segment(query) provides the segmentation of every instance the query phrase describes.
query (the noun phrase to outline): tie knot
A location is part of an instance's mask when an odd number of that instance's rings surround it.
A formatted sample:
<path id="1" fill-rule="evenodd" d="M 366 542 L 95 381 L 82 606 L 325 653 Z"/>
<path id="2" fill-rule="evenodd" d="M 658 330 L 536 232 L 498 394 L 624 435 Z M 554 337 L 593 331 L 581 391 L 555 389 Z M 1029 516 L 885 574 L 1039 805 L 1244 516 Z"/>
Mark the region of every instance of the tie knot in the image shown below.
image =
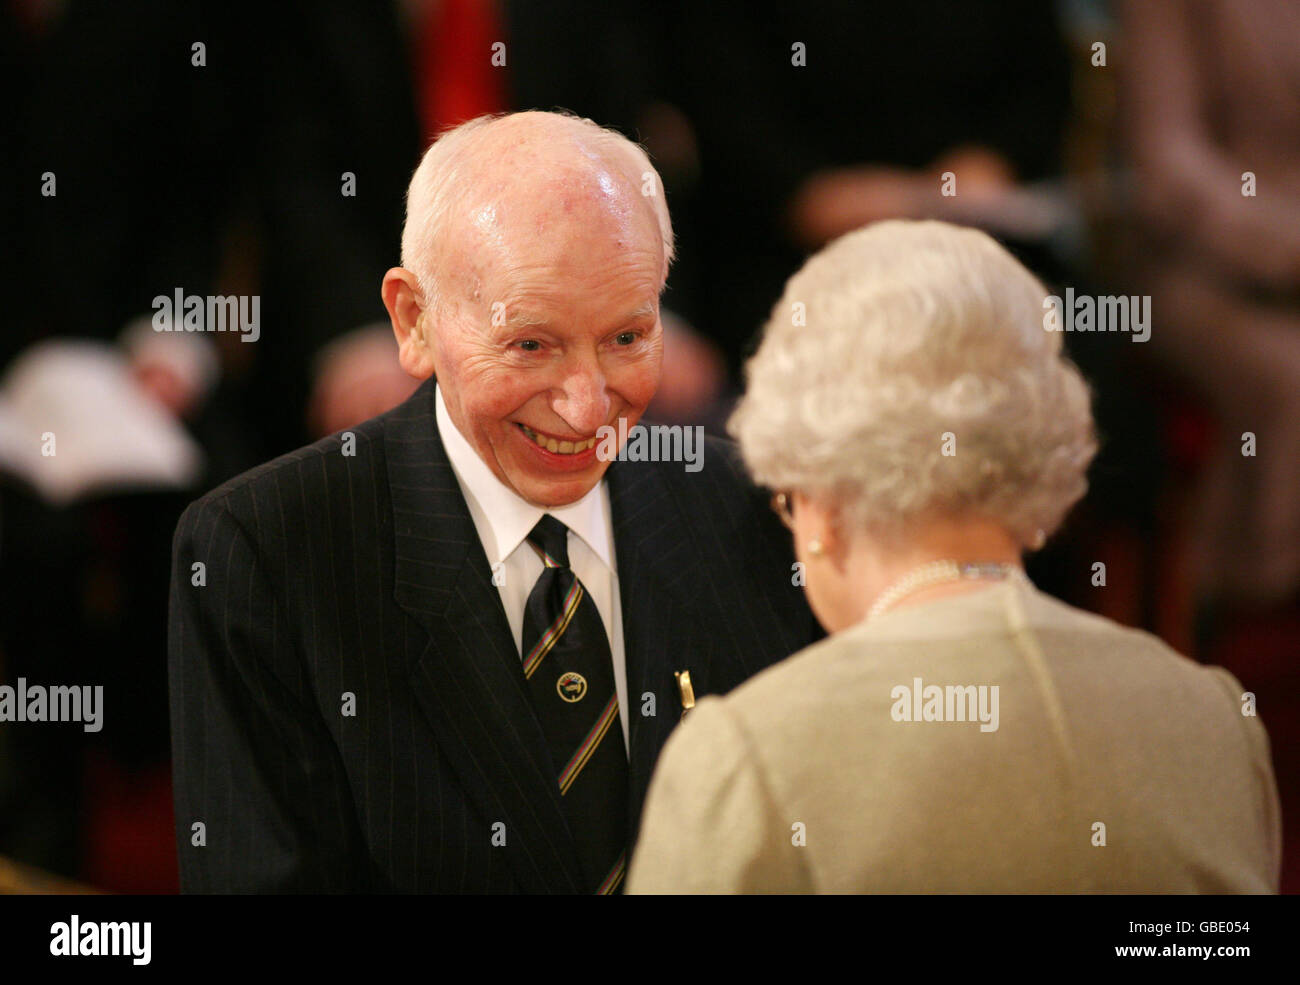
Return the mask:
<path id="1" fill-rule="evenodd" d="M 538 522 L 529 534 L 527 540 L 543 554 L 544 564 L 549 567 L 570 567 L 567 549 L 567 525 L 547 513 Z"/>

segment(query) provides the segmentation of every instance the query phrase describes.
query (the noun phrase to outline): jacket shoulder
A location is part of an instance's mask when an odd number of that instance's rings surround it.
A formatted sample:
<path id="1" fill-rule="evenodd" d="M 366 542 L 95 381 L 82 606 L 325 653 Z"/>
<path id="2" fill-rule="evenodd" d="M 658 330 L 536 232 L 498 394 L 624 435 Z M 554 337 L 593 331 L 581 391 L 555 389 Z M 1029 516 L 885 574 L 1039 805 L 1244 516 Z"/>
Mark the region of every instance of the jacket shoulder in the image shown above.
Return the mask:
<path id="1" fill-rule="evenodd" d="M 752 482 L 742 460 L 738 446 L 728 439 L 704 435 L 697 462 L 667 461 L 645 463 L 648 467 L 657 469 L 669 485 L 684 495 L 700 497 L 707 496 L 715 498 L 725 490 L 732 496 L 761 497 L 763 492 Z"/>
<path id="2" fill-rule="evenodd" d="M 313 443 L 283 454 L 226 481 L 189 504 L 182 519 L 195 514 L 223 508 L 238 515 L 247 508 L 246 504 L 257 501 L 281 487 L 281 483 L 291 477 L 296 486 L 301 483 L 307 500 L 321 501 L 329 496 L 332 488 L 341 488 L 335 480 L 346 481 L 359 466 L 369 471 L 383 467 L 383 438 L 386 414 L 352 428 L 327 436 Z"/>

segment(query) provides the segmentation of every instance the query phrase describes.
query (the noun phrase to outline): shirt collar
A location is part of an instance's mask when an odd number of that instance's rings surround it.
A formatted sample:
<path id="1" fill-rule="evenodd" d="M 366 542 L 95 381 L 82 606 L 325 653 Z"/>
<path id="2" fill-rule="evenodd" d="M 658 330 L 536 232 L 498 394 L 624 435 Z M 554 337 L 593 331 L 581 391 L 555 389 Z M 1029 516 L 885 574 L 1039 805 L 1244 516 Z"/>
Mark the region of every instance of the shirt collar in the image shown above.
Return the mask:
<path id="1" fill-rule="evenodd" d="M 603 479 L 578 501 L 561 507 L 546 508 L 526 501 L 497 478 L 451 420 L 440 387 L 435 385 L 436 423 L 447 454 L 462 491 L 470 505 L 481 540 L 491 563 L 502 562 L 514 552 L 545 513 L 550 513 L 580 537 L 610 571 L 614 571 L 611 522 L 606 483 Z"/>

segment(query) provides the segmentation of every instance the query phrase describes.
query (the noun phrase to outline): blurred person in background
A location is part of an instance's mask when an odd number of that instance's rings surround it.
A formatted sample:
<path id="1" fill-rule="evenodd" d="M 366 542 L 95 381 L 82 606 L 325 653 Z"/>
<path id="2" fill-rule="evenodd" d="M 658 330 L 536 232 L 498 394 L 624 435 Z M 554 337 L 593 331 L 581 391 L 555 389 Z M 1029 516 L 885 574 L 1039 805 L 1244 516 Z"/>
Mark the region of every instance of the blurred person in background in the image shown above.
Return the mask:
<path id="1" fill-rule="evenodd" d="M 1290 0 L 1134 0 L 1119 4 L 1124 41 L 1120 92 L 1124 143 L 1132 169 L 1132 219 L 1126 259 L 1133 288 L 1154 297 L 1153 354 L 1208 405 L 1217 427 L 1208 447 L 1191 542 L 1198 593 L 1201 600 L 1256 605 L 1294 601 L 1300 586 L 1300 7 Z M 1253 454 L 1243 452 L 1248 434 L 1255 436 Z"/>
<path id="2" fill-rule="evenodd" d="M 1060 173 L 1062 140 L 1070 101 L 1068 59 L 1054 7 L 1039 0 L 1012 0 L 982 5 L 936 0 L 901 3 L 876 0 L 814 0 L 794 6 L 772 0 L 680 5 L 673 35 L 683 78 L 676 83 L 699 140 L 702 282 L 705 286 L 696 323 L 722 343 L 734 372 L 748 351 L 748 342 L 784 283 L 811 250 L 868 222 L 895 217 L 925 217 L 938 210 L 960 211 L 965 224 L 991 223 L 1025 241 L 1035 238 L 1035 229 L 1015 229 L 1015 191 Z M 948 170 L 956 175 L 956 196 L 941 196 L 941 175 Z"/>
<path id="3" fill-rule="evenodd" d="M 889 221 L 846 235 L 815 256 L 789 281 L 748 370 L 748 389 L 730 424 L 755 480 L 780 492 L 775 503 L 792 528 L 812 610 L 832 636 L 755 677 L 724 698 L 704 699 L 670 740 L 653 777 L 628 892 L 1276 892 L 1280 860 L 1280 817 L 1266 734 L 1234 678 L 1223 669 L 1199 667 L 1154 638 L 1065 605 L 1037 590 L 1022 571 L 1021 555 L 1040 546 L 1086 489 L 1086 471 L 1096 449 L 1087 385 L 1062 353 L 1061 334 L 1044 330 L 1044 286 L 986 234 L 941 223 Z M 806 306 L 806 325 L 790 316 L 795 305 Z"/>

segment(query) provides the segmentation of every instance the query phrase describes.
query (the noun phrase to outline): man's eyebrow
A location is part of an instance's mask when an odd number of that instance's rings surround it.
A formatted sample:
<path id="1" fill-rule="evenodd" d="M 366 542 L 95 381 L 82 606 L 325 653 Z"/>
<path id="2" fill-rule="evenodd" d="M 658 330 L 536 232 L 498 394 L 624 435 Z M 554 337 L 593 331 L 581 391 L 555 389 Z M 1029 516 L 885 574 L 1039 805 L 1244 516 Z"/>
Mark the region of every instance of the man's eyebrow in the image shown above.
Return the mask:
<path id="1" fill-rule="evenodd" d="M 508 304 L 503 306 L 506 308 L 506 318 L 493 317 L 491 321 L 491 327 L 505 331 L 516 331 L 520 329 L 543 329 L 551 323 L 541 316 L 522 307 L 516 308 Z"/>
<path id="2" fill-rule="evenodd" d="M 512 308 L 507 305 L 505 323 L 508 328 L 513 329 L 532 327 L 545 327 L 549 325 L 549 320 L 524 308 Z"/>
<path id="3" fill-rule="evenodd" d="M 550 326 L 550 319 L 521 307 L 514 308 L 507 305 L 504 326 L 509 331 L 532 327 L 544 328 Z M 647 301 L 630 312 L 619 322 L 619 326 L 657 316 L 657 308 L 654 302 Z"/>
<path id="4" fill-rule="evenodd" d="M 657 316 L 657 306 L 652 302 L 647 301 L 631 312 L 624 320 L 624 324 L 650 317 Z"/>

